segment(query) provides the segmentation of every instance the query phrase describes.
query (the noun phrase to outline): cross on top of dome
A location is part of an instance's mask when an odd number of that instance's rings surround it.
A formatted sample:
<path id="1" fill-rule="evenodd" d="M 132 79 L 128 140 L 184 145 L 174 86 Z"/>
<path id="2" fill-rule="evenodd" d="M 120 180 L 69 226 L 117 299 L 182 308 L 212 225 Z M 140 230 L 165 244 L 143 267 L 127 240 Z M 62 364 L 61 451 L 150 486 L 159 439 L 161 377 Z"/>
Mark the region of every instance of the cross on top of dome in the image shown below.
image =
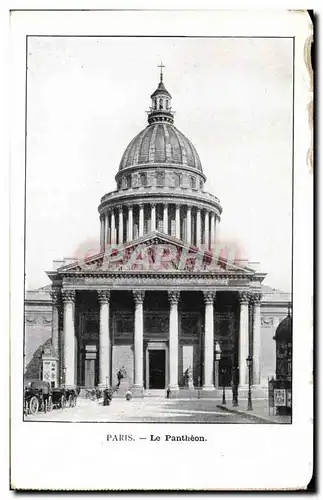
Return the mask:
<path id="1" fill-rule="evenodd" d="M 161 64 L 157 67 L 161 68 L 160 75 L 160 80 L 162 83 L 163 79 L 163 68 L 165 68 L 165 65 L 163 65 L 162 61 Z"/>
<path id="2" fill-rule="evenodd" d="M 149 124 L 156 122 L 168 122 L 173 123 L 174 119 L 174 114 L 171 108 L 171 101 L 172 97 L 165 87 L 163 81 L 163 69 L 166 66 L 162 63 L 158 66 L 160 69 L 160 81 L 157 88 L 151 96 L 151 105 L 150 110 L 148 113 L 148 120 Z"/>

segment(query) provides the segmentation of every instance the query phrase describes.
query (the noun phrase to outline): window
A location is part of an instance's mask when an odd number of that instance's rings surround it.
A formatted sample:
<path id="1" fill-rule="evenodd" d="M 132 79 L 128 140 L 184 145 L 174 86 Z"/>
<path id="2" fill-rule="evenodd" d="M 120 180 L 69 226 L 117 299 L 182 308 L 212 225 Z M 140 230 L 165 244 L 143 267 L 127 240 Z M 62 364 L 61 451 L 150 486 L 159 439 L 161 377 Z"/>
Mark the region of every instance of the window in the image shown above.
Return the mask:
<path id="1" fill-rule="evenodd" d="M 200 190 L 203 190 L 203 181 L 200 181 Z"/>
<path id="2" fill-rule="evenodd" d="M 154 109 L 157 109 L 157 99 L 154 99 Z"/>
<path id="3" fill-rule="evenodd" d="M 196 189 L 196 179 L 194 177 L 190 177 L 190 188 L 192 189 Z"/>
<path id="4" fill-rule="evenodd" d="M 129 188 L 131 187 L 131 176 L 129 173 L 126 177 L 126 187 Z"/>
<path id="5" fill-rule="evenodd" d="M 169 101 L 167 98 L 166 103 L 166 108 L 168 111 L 169 107 Z"/>
<path id="6" fill-rule="evenodd" d="M 159 109 L 163 109 L 163 101 L 161 98 L 159 101 Z"/>
<path id="7" fill-rule="evenodd" d="M 157 173 L 157 186 L 162 187 L 165 185 L 165 178 L 163 173 Z"/>
<path id="8" fill-rule="evenodd" d="M 174 174 L 174 187 L 180 187 L 180 178 L 179 174 Z"/>
<path id="9" fill-rule="evenodd" d="M 141 173 L 139 179 L 139 184 L 142 188 L 143 187 L 147 185 L 147 175 L 145 173 Z"/>

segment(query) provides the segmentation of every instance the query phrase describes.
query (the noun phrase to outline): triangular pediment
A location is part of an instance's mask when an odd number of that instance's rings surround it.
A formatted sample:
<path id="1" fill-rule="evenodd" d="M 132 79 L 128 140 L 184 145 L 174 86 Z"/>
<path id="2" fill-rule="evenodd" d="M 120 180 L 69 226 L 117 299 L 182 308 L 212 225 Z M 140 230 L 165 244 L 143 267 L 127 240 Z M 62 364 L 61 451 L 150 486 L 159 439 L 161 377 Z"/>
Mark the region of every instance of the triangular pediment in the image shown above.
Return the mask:
<path id="1" fill-rule="evenodd" d="M 102 252 L 85 260 L 81 260 L 67 266 L 62 267 L 56 270 L 60 273 L 69 272 L 85 272 L 122 271 L 126 272 L 141 271 L 157 273 L 162 272 L 177 272 L 182 271 L 183 273 L 208 272 L 216 273 L 254 275 L 256 271 L 249 267 L 240 265 L 229 259 L 223 258 L 220 246 L 216 247 L 213 251 L 207 251 L 187 244 L 171 236 L 155 231 L 133 241 L 115 246 L 109 246 Z"/>

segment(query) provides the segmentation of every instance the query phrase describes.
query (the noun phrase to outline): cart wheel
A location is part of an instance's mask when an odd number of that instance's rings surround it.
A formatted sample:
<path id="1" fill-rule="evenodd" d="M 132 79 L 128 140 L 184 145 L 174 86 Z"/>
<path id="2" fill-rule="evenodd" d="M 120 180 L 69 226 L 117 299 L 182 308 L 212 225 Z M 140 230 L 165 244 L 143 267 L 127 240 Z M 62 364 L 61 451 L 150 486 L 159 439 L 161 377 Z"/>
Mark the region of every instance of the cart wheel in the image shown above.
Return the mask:
<path id="1" fill-rule="evenodd" d="M 39 402 L 37 397 L 36 396 L 32 396 L 29 403 L 29 410 L 32 415 L 36 413 L 38 411 L 39 407 Z"/>
<path id="2" fill-rule="evenodd" d="M 66 406 L 66 400 L 64 395 L 62 395 L 61 398 L 60 402 L 60 406 L 63 410 Z"/>
<path id="3" fill-rule="evenodd" d="M 47 405 L 47 411 L 51 412 L 53 409 L 53 405 L 52 398 L 50 395 L 47 403 L 48 407 Z"/>

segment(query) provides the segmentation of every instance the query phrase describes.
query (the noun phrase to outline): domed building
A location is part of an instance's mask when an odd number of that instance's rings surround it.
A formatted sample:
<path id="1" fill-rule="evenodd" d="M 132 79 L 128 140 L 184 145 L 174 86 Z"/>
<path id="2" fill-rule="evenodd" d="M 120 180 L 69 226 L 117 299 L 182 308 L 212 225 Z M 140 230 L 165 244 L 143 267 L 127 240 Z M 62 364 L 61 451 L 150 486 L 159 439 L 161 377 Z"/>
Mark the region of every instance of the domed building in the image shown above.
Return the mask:
<path id="1" fill-rule="evenodd" d="M 248 384 L 246 357 L 251 353 L 253 360 L 253 385 L 262 385 L 262 330 L 266 325 L 261 318 L 261 307 L 269 305 L 261 302 L 265 275 L 234 259 L 217 244 L 217 228 L 221 218 L 222 208 L 218 198 L 206 190 L 206 177 L 197 151 L 192 142 L 175 126 L 171 95 L 165 86 L 161 72 L 158 88 L 152 93 L 147 126 L 134 137 L 124 151 L 115 177 L 117 189 L 102 196 L 98 209 L 100 224 L 100 253 L 82 261 L 60 262 L 56 269 L 47 273 L 52 283 L 48 290 L 51 297 L 52 317 L 51 332 L 52 380 L 54 384 L 78 385 L 84 387 L 116 385 L 118 372 L 122 370 L 135 396 L 140 396 L 149 391 L 171 389 L 172 395 L 199 387 L 209 395 L 215 395 L 217 387 L 231 384 L 233 370 L 237 370 L 241 388 Z M 30 301 L 29 312 L 33 309 Z"/>

